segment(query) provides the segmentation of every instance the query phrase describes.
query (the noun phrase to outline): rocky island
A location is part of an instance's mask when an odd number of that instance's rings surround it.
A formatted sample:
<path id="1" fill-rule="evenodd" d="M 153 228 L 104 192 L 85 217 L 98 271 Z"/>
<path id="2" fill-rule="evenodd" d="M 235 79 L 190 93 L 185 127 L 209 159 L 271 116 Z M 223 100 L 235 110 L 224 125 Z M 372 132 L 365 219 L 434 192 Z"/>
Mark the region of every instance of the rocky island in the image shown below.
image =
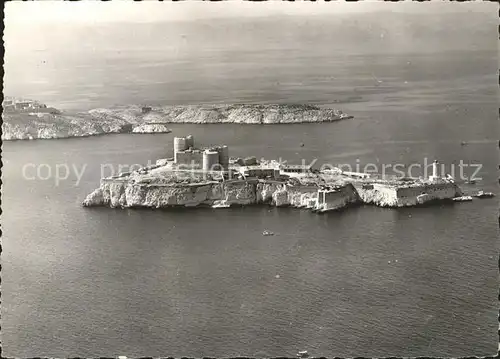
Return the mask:
<path id="1" fill-rule="evenodd" d="M 346 172 L 339 169 L 315 170 L 306 165 L 289 165 L 267 160 L 257 161 L 256 157 L 238 158 L 229 158 L 229 148 L 225 145 L 197 148 L 194 143 L 194 139 L 191 135 L 186 137 L 175 137 L 174 142 L 174 154 L 173 158 L 159 159 L 155 165 L 148 166 L 136 171 L 102 179 L 99 187 L 86 197 L 83 206 L 103 206 L 123 208 L 132 207 L 164 208 L 173 207 L 189 207 L 204 206 L 216 208 L 225 208 L 235 205 L 267 204 L 275 206 L 290 206 L 300 208 L 307 208 L 320 213 L 344 208 L 351 205 L 363 203 L 386 207 L 401 207 L 422 205 L 438 201 L 451 200 L 462 195 L 461 189 L 457 186 L 452 178 L 442 178 L 437 175 L 437 161 L 433 166 L 433 175 L 428 178 L 385 179 L 367 173 Z"/>
<path id="2" fill-rule="evenodd" d="M 312 122 L 329 122 L 352 118 L 338 110 L 307 105 L 245 105 L 241 104 L 227 105 L 212 105 L 160 106 L 156 107 L 135 105 L 112 108 L 93 109 L 86 112 L 65 112 L 33 100 L 22 100 L 11 98 L 6 98 L 3 103 L 3 110 L 2 140 L 47 139 L 90 136 L 112 133 L 169 133 L 168 124 L 175 123 L 212 124 L 226 123 L 243 124 L 280 124 Z"/>

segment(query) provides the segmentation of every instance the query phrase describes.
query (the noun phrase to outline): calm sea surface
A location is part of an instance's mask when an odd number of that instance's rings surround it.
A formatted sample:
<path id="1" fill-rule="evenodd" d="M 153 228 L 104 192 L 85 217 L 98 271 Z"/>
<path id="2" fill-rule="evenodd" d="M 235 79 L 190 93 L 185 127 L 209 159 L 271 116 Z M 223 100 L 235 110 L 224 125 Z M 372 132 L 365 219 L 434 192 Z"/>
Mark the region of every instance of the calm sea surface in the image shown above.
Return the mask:
<path id="1" fill-rule="evenodd" d="M 303 159 L 336 164 L 411 164 L 438 159 L 449 168 L 461 162 L 481 165 L 479 188 L 497 192 L 498 138 L 497 51 L 439 53 L 415 55 L 338 55 L 314 64 L 313 55 L 301 54 L 299 45 L 285 54 L 271 48 L 236 56 L 206 51 L 205 67 L 154 61 L 116 61 L 102 79 L 89 60 L 86 72 L 65 64 L 33 72 L 33 89 L 28 95 L 64 108 L 82 108 L 148 101 L 153 103 L 286 102 L 331 105 L 338 98 L 347 102 L 335 105 L 356 118 L 338 123 L 258 126 L 214 125 L 172 125 L 172 135 L 116 135 L 79 139 L 3 143 L 2 181 L 2 343 L 4 356 L 31 357 L 35 356 L 82 357 L 113 356 L 293 356 L 300 349 L 316 356 L 485 356 L 497 352 L 498 242 L 497 199 L 426 208 L 388 209 L 366 206 L 318 216 L 305 210 L 252 207 L 227 210 L 196 209 L 191 211 L 85 209 L 79 203 L 98 185 L 101 174 L 110 175 L 110 166 L 141 164 L 171 155 L 173 135 L 193 134 L 199 143 L 227 143 L 232 156 L 283 157 L 292 162 Z M 69 178 L 56 185 L 55 178 L 32 180 L 23 175 L 23 165 L 43 166 L 40 173 L 44 178 L 59 165 L 70 165 Z M 264 229 L 274 231 L 276 236 L 262 237 Z M 79 184 L 74 169 L 84 173 Z M 467 167 L 465 173 L 472 176 L 475 168 Z M 31 166 L 26 176 L 37 174 Z"/>

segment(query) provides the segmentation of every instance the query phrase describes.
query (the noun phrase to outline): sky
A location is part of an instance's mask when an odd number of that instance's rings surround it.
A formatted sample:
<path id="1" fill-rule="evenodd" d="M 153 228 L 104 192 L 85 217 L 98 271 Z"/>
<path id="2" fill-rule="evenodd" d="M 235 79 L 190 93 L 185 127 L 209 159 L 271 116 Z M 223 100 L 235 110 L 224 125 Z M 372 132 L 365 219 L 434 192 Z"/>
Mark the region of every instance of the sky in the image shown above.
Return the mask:
<path id="1" fill-rule="evenodd" d="M 5 26 L 23 25 L 39 23 L 70 22 L 96 23 L 131 22 L 193 21 L 199 19 L 226 17 L 254 17 L 278 15 L 305 15 L 370 12 L 377 11 L 406 12 L 424 12 L 475 11 L 483 12 L 498 11 L 498 7 L 495 3 L 479 1 L 461 3 L 446 1 L 434 0 L 428 3 L 422 3 L 410 1 L 392 3 L 373 0 L 369 0 L 353 3 L 348 3 L 343 1 L 319 2 L 301 1 L 289 2 L 277 0 L 272 0 L 265 2 L 253 2 L 238 0 L 232 0 L 221 2 L 188 1 L 182 2 L 164 2 L 150 1 L 134 2 L 127 0 L 118 0 L 106 2 L 88 0 L 77 2 L 55 1 L 39 1 L 29 2 L 13 1 L 5 3 Z"/>

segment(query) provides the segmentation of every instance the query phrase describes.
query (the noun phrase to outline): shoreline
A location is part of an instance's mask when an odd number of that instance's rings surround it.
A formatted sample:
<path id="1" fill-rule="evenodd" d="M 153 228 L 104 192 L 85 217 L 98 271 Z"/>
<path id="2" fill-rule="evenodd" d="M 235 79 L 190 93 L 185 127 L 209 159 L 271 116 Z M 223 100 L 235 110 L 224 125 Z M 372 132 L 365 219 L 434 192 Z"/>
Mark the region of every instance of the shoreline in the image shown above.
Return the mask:
<path id="1" fill-rule="evenodd" d="M 81 205 L 85 207 L 104 207 L 118 209 L 181 210 L 202 209 L 231 209 L 250 206 L 266 206 L 271 207 L 305 209 L 315 213 L 323 213 L 333 211 L 346 210 L 350 208 L 365 205 L 375 206 L 388 209 L 395 209 L 409 207 L 422 207 L 454 205 L 453 198 L 460 196 L 462 192 L 458 185 L 451 182 L 423 183 L 410 191 L 417 193 L 424 191 L 437 193 L 420 203 L 417 194 L 411 197 L 400 193 L 409 189 L 402 185 L 379 184 L 376 188 L 363 189 L 363 185 L 340 178 L 332 179 L 327 186 L 291 185 L 285 181 L 279 182 L 250 178 L 246 180 L 235 180 L 219 182 L 207 182 L 192 184 L 170 184 L 138 183 L 126 177 L 102 179 L 100 186 L 87 196 Z M 218 203 L 225 203 L 225 208 L 213 207 Z"/>
<path id="2" fill-rule="evenodd" d="M 383 209 L 396 211 L 411 208 L 451 207 L 457 204 L 452 198 L 436 199 L 425 203 L 408 206 L 389 206 L 379 205 L 372 203 L 366 203 L 362 201 L 353 202 L 341 207 L 327 211 L 314 211 L 304 206 L 295 206 L 291 204 L 278 206 L 274 205 L 270 202 L 263 202 L 248 204 L 233 204 L 225 210 L 231 210 L 249 208 L 275 209 L 280 210 L 300 210 L 318 214 L 324 214 L 328 212 L 342 213 L 354 208 L 365 207 L 377 207 Z M 89 206 L 83 205 L 83 207 L 90 210 L 94 210 L 98 208 L 109 210 L 121 211 L 125 209 L 129 210 L 140 211 L 179 212 L 190 212 L 194 210 L 206 211 L 211 210 L 216 211 L 220 211 L 220 208 L 215 208 L 208 204 L 201 204 L 193 206 L 177 205 L 172 205 L 160 207 L 135 205 L 123 207 L 111 207 L 104 205 L 91 205 Z"/>

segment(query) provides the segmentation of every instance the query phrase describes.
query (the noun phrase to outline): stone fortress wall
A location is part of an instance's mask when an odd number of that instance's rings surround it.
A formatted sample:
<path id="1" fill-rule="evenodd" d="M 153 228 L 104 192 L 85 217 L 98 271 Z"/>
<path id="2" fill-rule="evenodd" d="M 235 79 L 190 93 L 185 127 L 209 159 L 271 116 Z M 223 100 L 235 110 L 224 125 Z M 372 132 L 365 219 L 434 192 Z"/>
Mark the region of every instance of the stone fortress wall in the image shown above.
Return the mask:
<path id="1" fill-rule="evenodd" d="M 418 195 L 424 194 L 428 194 L 432 200 L 439 200 L 452 198 L 461 195 L 460 191 L 457 186 L 452 183 L 436 183 L 415 187 L 397 188 L 395 189 L 397 198 L 399 204 L 406 206 L 417 205 L 416 199 Z"/>

